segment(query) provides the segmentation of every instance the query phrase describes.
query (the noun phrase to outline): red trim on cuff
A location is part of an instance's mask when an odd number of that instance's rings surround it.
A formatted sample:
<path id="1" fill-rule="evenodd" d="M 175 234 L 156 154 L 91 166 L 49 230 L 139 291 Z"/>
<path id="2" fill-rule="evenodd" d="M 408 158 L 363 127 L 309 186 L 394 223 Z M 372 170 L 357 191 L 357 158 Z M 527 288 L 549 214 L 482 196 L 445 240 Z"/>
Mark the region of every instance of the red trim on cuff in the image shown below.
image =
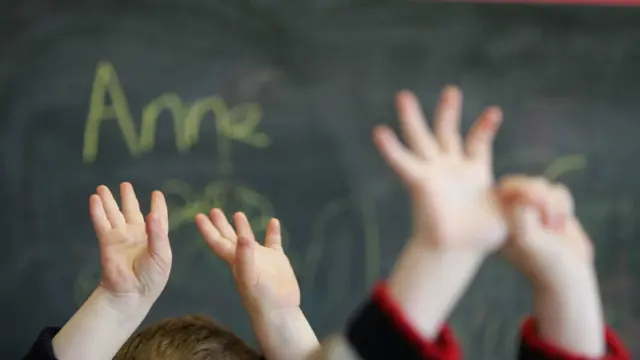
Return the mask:
<path id="1" fill-rule="evenodd" d="M 526 319 L 521 328 L 521 342 L 531 351 L 538 353 L 548 359 L 577 360 L 595 360 L 573 354 L 541 338 L 538 333 L 536 321 L 532 316 Z M 607 326 L 605 330 L 605 335 L 607 351 L 607 355 L 597 360 L 630 360 L 631 358 L 623 343 L 611 328 Z"/>
<path id="2" fill-rule="evenodd" d="M 461 358 L 461 353 L 457 344 L 453 331 L 446 323 L 442 328 L 438 337 L 435 342 L 430 341 L 422 337 L 414 327 L 410 324 L 402 310 L 392 297 L 386 283 L 380 283 L 375 288 L 373 294 L 373 300 L 377 302 L 382 309 L 387 313 L 396 325 L 399 330 L 414 344 L 419 347 L 425 359 L 429 359 L 456 360 Z"/>

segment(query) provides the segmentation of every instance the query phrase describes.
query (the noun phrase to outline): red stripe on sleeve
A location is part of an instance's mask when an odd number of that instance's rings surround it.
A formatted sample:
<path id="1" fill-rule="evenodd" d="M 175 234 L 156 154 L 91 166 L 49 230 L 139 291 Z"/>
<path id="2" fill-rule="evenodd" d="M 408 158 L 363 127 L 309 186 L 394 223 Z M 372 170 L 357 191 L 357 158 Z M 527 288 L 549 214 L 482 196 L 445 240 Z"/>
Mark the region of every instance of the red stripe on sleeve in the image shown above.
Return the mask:
<path id="1" fill-rule="evenodd" d="M 521 339 L 523 347 L 527 353 L 524 357 L 540 359 L 577 360 L 595 360 L 573 354 L 541 338 L 537 330 L 535 319 L 531 317 L 524 322 L 521 328 Z M 629 353 L 622 342 L 610 327 L 606 327 L 605 334 L 607 350 L 607 354 L 603 357 L 597 360 L 631 360 Z"/>
<path id="2" fill-rule="evenodd" d="M 406 318 L 404 313 L 391 297 L 389 289 L 385 283 L 380 283 L 374 290 L 373 299 L 393 320 L 398 329 L 414 344 L 420 348 L 425 359 L 457 360 L 461 359 L 461 353 L 452 330 L 448 325 L 444 325 L 438 337 L 435 342 L 430 341 L 422 337 L 409 321 Z"/>

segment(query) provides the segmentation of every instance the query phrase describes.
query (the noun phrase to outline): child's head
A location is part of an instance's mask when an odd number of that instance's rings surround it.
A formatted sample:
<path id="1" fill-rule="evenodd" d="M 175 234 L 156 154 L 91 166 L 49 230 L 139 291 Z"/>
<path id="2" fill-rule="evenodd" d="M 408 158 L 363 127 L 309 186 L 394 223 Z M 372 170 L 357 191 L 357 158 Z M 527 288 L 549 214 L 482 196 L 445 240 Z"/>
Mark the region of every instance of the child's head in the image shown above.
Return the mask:
<path id="1" fill-rule="evenodd" d="M 192 315 L 184 317 L 166 320 L 138 331 L 125 343 L 113 360 L 256 360 L 261 359 L 260 355 L 237 336 L 205 316 L 197 315 Z"/>

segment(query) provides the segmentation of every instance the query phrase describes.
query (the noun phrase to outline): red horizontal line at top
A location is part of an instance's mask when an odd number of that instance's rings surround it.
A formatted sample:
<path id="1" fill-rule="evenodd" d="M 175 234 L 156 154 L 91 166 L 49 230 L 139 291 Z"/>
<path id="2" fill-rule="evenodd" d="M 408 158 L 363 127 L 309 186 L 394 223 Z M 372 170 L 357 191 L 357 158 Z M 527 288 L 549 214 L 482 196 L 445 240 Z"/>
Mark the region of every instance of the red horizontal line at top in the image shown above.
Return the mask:
<path id="1" fill-rule="evenodd" d="M 586 5 L 609 6 L 640 6 L 640 0 L 443 0 L 446 2 L 471 3 L 469 2 L 484 3 L 519 4 L 542 4 L 573 5 Z"/>

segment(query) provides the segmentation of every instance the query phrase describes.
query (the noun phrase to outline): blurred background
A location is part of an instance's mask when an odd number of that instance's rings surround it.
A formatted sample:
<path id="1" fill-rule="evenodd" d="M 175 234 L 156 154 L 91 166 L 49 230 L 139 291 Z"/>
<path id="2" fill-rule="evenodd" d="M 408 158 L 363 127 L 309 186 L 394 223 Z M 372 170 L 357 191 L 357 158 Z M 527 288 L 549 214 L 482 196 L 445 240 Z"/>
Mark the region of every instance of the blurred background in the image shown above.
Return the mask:
<path id="1" fill-rule="evenodd" d="M 116 189 L 120 181 L 131 181 L 147 209 L 151 189 L 164 190 L 170 204 L 174 267 L 168 286 L 146 322 L 198 312 L 210 315 L 256 344 L 227 267 L 206 248 L 192 221 L 194 215 L 215 206 L 227 211 L 245 210 L 261 232 L 270 216 L 279 216 L 286 231 L 286 247 L 301 283 L 303 308 L 321 338 L 340 329 L 376 281 L 387 275 L 410 232 L 409 201 L 400 183 L 382 161 L 369 138 L 372 126 L 382 123 L 395 125 L 393 94 L 404 88 L 416 91 L 430 115 L 442 85 L 453 83 L 465 90 L 465 130 L 486 105 L 502 105 L 506 119 L 497 140 L 495 168 L 498 176 L 512 172 L 538 174 L 567 183 L 576 195 L 577 211 L 597 246 L 597 263 L 608 320 L 638 357 L 640 352 L 640 302 L 640 239 L 639 187 L 640 121 L 640 8 L 469 4 L 400 0 L 134 0 L 126 1 L 4 0 L 0 5 L 0 318 L 0 351 L 7 359 L 21 357 L 44 325 L 63 325 L 97 284 L 100 270 L 97 245 L 87 211 L 89 196 L 100 183 Z M 528 283 L 498 258 L 488 260 L 451 320 L 469 359 L 511 360 L 517 348 L 518 325 L 531 307 Z"/>

